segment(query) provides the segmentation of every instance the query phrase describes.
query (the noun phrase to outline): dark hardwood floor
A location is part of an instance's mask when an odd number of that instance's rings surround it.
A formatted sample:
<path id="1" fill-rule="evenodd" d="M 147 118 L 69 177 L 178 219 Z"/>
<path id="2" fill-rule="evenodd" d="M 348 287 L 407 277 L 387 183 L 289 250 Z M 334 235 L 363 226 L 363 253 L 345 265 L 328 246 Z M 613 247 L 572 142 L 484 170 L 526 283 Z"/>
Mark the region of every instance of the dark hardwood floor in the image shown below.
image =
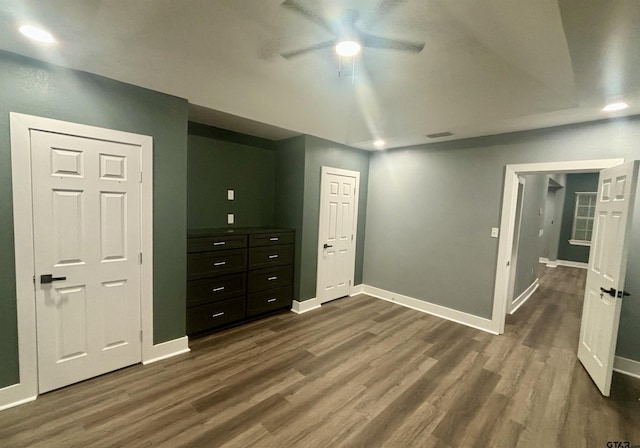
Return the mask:
<path id="1" fill-rule="evenodd" d="M 192 353 L 147 366 L 138 365 L 43 395 L 37 401 L 0 413 L 0 447 L 135 447 L 139 446 L 196 447 L 509 447 L 607 447 L 607 441 L 627 441 L 640 446 L 640 380 L 614 373 L 611 399 L 602 397 L 576 358 L 585 270 L 560 267 L 542 269 L 540 289 L 515 315 L 508 317 L 505 335 L 495 336 L 364 295 L 335 301 L 304 315 L 285 313 L 191 341 Z"/>

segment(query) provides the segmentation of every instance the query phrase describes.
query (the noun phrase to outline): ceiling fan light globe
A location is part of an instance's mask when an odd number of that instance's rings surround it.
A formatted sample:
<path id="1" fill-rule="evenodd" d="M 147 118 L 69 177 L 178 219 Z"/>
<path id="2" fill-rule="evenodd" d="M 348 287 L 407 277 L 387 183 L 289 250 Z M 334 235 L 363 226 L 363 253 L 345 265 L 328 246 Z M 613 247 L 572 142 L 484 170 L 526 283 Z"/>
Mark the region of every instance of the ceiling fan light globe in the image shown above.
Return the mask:
<path id="1" fill-rule="evenodd" d="M 361 50 L 361 46 L 358 42 L 351 40 L 345 40 L 337 43 L 335 47 L 336 53 L 341 56 L 346 57 L 351 57 L 357 55 Z"/>

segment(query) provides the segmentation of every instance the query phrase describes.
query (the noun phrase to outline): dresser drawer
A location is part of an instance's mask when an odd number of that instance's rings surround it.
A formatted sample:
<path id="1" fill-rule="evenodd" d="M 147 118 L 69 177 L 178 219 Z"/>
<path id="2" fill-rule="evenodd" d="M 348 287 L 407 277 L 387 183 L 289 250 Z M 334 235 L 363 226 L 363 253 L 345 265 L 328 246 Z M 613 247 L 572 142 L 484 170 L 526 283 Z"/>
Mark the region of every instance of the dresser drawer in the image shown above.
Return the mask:
<path id="1" fill-rule="evenodd" d="M 244 271 L 247 265 L 246 254 L 246 249 L 240 249 L 236 250 L 231 250 L 196 253 L 191 253 L 187 255 L 187 276 L 188 280 L 210 277 L 218 275 L 240 272 Z"/>
<path id="2" fill-rule="evenodd" d="M 243 319 L 246 315 L 246 306 L 245 297 L 233 299 L 195 307 L 187 309 L 187 333 L 192 334 L 201 331 L 221 326 Z"/>
<path id="3" fill-rule="evenodd" d="M 189 237 L 187 240 L 187 253 L 200 252 L 205 252 L 210 251 L 243 248 L 247 246 L 247 235 L 221 235 L 219 236 L 195 237 Z"/>
<path id="4" fill-rule="evenodd" d="M 226 299 L 237 296 L 244 295 L 246 291 L 246 273 L 234 274 L 221 276 L 209 279 L 188 281 L 187 286 L 187 306 L 189 307 Z"/>
<path id="5" fill-rule="evenodd" d="M 291 264 L 293 261 L 293 245 L 280 245 L 282 246 L 262 247 L 254 247 L 249 249 L 249 269 L 263 268 L 282 265 Z"/>
<path id="6" fill-rule="evenodd" d="M 291 285 L 292 281 L 292 266 L 284 266 L 282 267 L 277 267 L 255 270 L 249 272 L 247 289 L 249 293 Z"/>
<path id="7" fill-rule="evenodd" d="M 282 288 L 251 294 L 247 296 L 247 315 L 250 316 L 256 315 L 270 311 L 291 306 L 292 300 L 292 286 L 288 286 Z"/>
<path id="8" fill-rule="evenodd" d="M 268 246 L 288 244 L 294 244 L 294 233 L 290 232 L 273 232 L 275 233 L 257 234 L 253 234 L 249 236 L 249 247 L 264 246 Z"/>

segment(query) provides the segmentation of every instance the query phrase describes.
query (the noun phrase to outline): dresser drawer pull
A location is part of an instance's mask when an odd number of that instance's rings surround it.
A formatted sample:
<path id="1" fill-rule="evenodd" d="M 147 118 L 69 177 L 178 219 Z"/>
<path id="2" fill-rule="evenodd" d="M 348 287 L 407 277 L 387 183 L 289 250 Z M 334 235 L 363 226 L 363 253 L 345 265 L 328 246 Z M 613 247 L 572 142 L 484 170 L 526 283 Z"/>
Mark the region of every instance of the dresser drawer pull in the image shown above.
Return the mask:
<path id="1" fill-rule="evenodd" d="M 272 299 L 268 299 L 267 302 L 270 303 L 274 302 L 278 299 L 274 298 L 270 298 Z"/>
<path id="2" fill-rule="evenodd" d="M 279 237 L 273 237 L 269 239 L 271 240 L 269 241 L 279 241 Z"/>
<path id="3" fill-rule="evenodd" d="M 224 245 L 227 243 L 224 241 L 220 241 L 222 242 L 214 242 L 213 245 L 215 246 L 219 246 Z"/>
<path id="4" fill-rule="evenodd" d="M 278 277 L 276 276 L 271 276 L 273 277 L 268 277 L 268 279 L 266 280 L 270 281 L 277 280 Z"/>
<path id="5" fill-rule="evenodd" d="M 212 315 L 212 318 L 216 318 L 224 315 L 226 313 L 222 312 L 218 312 L 220 313 L 216 313 Z"/>
<path id="6" fill-rule="evenodd" d="M 226 288 L 223 286 L 215 288 L 211 291 L 214 292 L 218 292 L 223 290 Z"/>
<path id="7" fill-rule="evenodd" d="M 226 262 L 224 261 L 220 262 L 218 262 L 214 263 L 214 266 L 222 266 L 226 265 Z"/>
<path id="8" fill-rule="evenodd" d="M 278 258 L 279 255 L 277 254 L 273 254 L 275 255 L 269 255 L 268 258 L 270 259 L 274 259 Z"/>

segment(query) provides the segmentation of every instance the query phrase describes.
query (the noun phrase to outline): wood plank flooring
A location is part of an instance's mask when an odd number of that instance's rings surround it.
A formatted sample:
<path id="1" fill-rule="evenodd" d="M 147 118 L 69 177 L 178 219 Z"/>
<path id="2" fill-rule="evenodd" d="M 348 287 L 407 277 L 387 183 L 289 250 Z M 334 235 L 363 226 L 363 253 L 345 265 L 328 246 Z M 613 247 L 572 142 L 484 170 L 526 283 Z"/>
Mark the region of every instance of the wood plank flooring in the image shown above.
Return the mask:
<path id="1" fill-rule="evenodd" d="M 585 277 L 585 270 L 560 267 L 542 269 L 539 291 L 513 316 L 508 317 L 505 335 L 496 336 L 363 295 L 327 303 L 321 309 L 299 316 L 289 312 L 191 341 L 192 353 L 147 366 L 138 365 L 42 395 L 36 402 L 0 412 L 0 447 L 15 447 L 309 447 L 606 447 L 608 441 L 629 441 L 640 446 L 640 380 L 614 373 L 611 399 L 602 397 L 576 358 L 577 344 Z"/>

